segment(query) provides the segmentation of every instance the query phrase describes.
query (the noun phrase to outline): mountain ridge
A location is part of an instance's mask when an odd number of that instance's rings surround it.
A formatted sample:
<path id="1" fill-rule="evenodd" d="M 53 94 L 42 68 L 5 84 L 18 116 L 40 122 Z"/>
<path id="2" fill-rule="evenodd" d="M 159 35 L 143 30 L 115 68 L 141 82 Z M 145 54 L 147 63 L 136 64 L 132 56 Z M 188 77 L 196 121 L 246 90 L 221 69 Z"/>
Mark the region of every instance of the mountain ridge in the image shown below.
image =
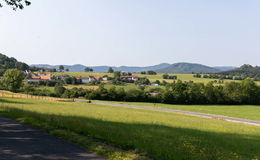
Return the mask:
<path id="1" fill-rule="evenodd" d="M 194 72 L 199 73 L 209 73 L 225 71 L 233 69 L 237 67 L 227 66 L 210 67 L 205 65 L 194 63 L 180 62 L 182 63 L 176 63 L 172 64 L 166 63 L 161 63 L 156 65 L 140 67 L 141 66 L 111 66 L 107 65 L 99 66 L 86 66 L 81 64 L 67 65 L 62 65 L 67 69 L 68 69 L 72 72 L 84 72 L 84 69 L 87 67 L 93 68 L 94 70 L 94 72 L 107 72 L 110 67 L 112 67 L 115 71 L 134 72 L 138 73 L 139 72 L 151 70 L 163 73 L 190 73 Z M 169 67 L 177 64 L 184 64 L 192 66 L 190 67 L 186 67 L 186 69 L 179 70 L 177 71 L 173 69 L 174 70 L 169 70 L 168 67 Z M 43 67 L 50 68 L 54 68 L 58 69 L 60 65 L 39 64 L 34 64 L 30 66 Z M 203 68 L 194 70 L 194 68 L 196 68 L 197 67 L 193 65 L 198 65 L 202 67 Z M 167 72 L 164 72 L 164 70 L 167 70 Z"/>

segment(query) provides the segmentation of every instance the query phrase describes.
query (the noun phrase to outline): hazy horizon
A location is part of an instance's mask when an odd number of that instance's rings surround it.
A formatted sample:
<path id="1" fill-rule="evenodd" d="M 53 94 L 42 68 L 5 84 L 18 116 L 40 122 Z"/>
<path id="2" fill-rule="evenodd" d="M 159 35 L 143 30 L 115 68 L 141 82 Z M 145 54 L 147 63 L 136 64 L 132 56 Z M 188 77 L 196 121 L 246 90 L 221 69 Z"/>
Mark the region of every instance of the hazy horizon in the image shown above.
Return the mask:
<path id="1" fill-rule="evenodd" d="M 124 67 L 122 66 L 131 67 L 146 67 L 162 64 L 167 64 L 165 63 L 167 62 L 163 62 L 161 63 L 149 65 L 142 65 L 144 66 L 138 65 L 105 65 L 107 64 L 101 65 L 92 65 L 76 64 L 43 64 L 45 63 L 39 64 L 28 64 L 32 66 L 35 65 L 49 65 L 53 66 L 64 65 L 70 66 L 77 65 L 82 65 L 91 67 L 102 66 L 118 67 Z M 225 66 L 221 65 L 215 66 L 207 65 L 205 66 L 214 67 L 241 67 L 239 66 Z M 175 62 L 178 63 L 189 63 L 196 64 L 200 64 L 200 63 L 184 62 Z M 176 63 L 166 63 L 168 64 L 174 64 Z M 204 65 L 206 64 L 202 64 L 200 65 Z"/>
<path id="2" fill-rule="evenodd" d="M 182 62 L 197 63 L 209 66 L 240 66 L 244 64 L 259 65 L 260 53 L 260 21 L 258 20 L 260 15 L 260 1 L 254 0 L 245 1 L 241 0 L 220 1 L 212 1 L 200 0 L 196 1 L 185 0 L 181 1 L 173 0 L 164 0 L 160 1 L 154 0 L 127 0 L 123 1 L 117 0 L 76 0 L 71 3 L 62 3 L 64 0 L 31 0 L 32 5 L 20 11 L 14 11 L 7 6 L 0 8 L 0 52 L 8 56 L 13 57 L 29 64 L 43 64 L 58 65 L 62 64 L 67 65 L 80 64 L 88 66 L 100 66 L 104 65 L 113 66 L 150 66 L 162 63 L 175 63 Z"/>

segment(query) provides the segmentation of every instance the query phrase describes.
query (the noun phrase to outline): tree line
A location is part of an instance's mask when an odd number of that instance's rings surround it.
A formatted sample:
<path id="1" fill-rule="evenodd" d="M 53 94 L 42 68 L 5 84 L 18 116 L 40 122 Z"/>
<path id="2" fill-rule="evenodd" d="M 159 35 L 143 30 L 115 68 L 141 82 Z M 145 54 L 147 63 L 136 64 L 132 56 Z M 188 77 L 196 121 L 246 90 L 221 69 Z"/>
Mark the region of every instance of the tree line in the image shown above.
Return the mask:
<path id="1" fill-rule="evenodd" d="M 202 83 L 187 82 L 183 82 L 179 80 L 172 83 L 166 83 L 164 88 L 150 89 L 142 85 L 139 85 L 139 88 L 126 90 L 122 87 L 118 86 L 107 89 L 102 82 L 96 90 L 86 89 L 80 89 L 76 88 L 70 89 L 66 89 L 63 85 L 63 83 L 58 83 L 56 82 L 50 85 L 55 85 L 54 92 L 47 90 L 40 90 L 36 87 L 28 83 L 23 83 L 25 75 L 22 71 L 15 69 L 8 69 L 1 80 L 0 87 L 2 89 L 29 94 L 45 96 L 61 97 L 66 98 L 73 98 L 84 97 L 91 100 L 108 100 L 115 101 L 146 102 L 174 104 L 245 104 L 260 105 L 260 88 L 253 79 L 248 78 L 240 82 L 229 82 L 222 85 L 214 85 L 214 82 L 210 82 L 206 84 Z M 146 83 L 146 79 L 143 79 L 141 84 Z"/>

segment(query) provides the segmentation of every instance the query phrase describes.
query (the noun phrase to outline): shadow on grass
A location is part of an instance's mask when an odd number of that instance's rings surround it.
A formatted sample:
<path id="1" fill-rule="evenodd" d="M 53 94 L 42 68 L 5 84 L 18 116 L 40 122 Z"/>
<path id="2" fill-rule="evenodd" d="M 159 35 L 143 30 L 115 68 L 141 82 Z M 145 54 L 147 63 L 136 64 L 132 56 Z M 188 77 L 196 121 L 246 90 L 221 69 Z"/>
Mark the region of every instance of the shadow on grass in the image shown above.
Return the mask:
<path id="1" fill-rule="evenodd" d="M 147 155 L 153 159 L 164 160 L 191 160 L 195 159 L 204 160 L 247 159 L 260 159 L 260 135 L 251 135 L 234 133 L 234 134 L 205 131 L 187 128 L 171 127 L 162 125 L 154 124 L 130 123 L 125 123 L 109 121 L 105 121 L 101 119 L 97 119 L 85 117 L 72 116 L 52 115 L 43 114 L 32 112 L 15 109 L 10 109 L 7 111 L 1 111 L 0 113 L 17 118 L 23 118 L 24 122 L 40 128 L 41 128 L 47 125 L 53 129 L 60 129 L 66 131 L 71 131 L 80 135 L 93 138 L 99 141 L 127 150 L 136 150 Z M 78 143 L 76 139 L 73 143 Z"/>
<path id="2" fill-rule="evenodd" d="M 2 99 L 4 98 L 0 98 L 0 104 L 4 103 L 11 104 L 34 104 L 29 102 L 24 102 L 18 101 L 11 99 L 13 100 L 7 100 L 6 98 Z"/>

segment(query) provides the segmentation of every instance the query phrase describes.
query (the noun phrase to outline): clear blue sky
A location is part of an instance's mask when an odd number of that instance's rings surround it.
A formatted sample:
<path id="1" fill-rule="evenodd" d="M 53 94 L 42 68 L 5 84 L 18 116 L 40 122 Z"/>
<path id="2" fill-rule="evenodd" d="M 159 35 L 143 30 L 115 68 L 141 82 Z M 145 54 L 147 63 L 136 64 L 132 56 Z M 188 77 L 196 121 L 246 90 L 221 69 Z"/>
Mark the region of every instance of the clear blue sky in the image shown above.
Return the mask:
<path id="1" fill-rule="evenodd" d="M 73 64 L 96 65 L 116 65 L 114 66 L 126 65 L 135 66 L 133 65 L 143 66 L 156 64 L 164 62 L 170 63 L 181 62 L 193 62 L 213 66 L 228 65 L 239 66 L 245 63 L 255 65 L 260 65 L 260 1 L 256 0 L 138 0 L 31 0 L 32 5 L 26 8 L 22 11 L 13 11 L 6 6 L 0 9 L 0 52 L 31 64 Z"/>

